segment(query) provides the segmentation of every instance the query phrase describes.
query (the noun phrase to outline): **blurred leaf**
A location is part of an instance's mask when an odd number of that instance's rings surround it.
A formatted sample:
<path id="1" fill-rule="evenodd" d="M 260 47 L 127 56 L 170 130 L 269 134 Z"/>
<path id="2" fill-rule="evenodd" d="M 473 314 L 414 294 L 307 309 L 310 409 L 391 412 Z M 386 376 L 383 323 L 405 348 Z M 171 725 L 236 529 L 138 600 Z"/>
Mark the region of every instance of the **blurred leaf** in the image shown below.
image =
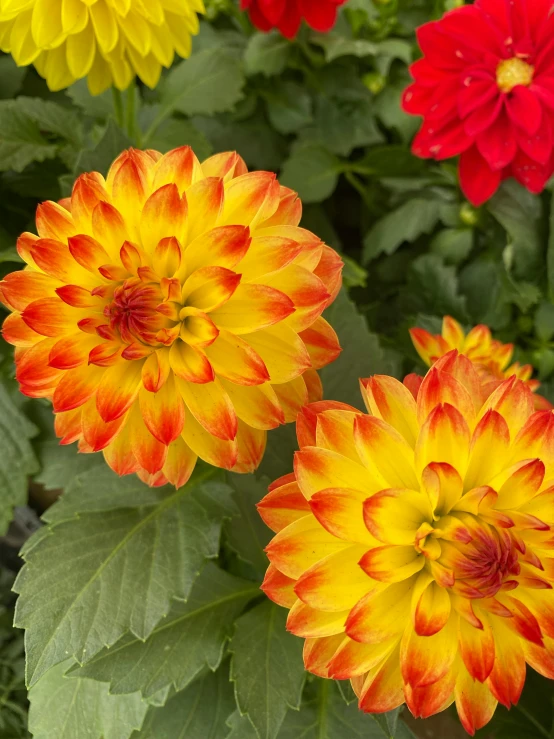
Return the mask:
<path id="1" fill-rule="evenodd" d="M 18 67 L 11 55 L 0 56 L 0 99 L 12 99 L 20 90 L 24 78 L 27 72 L 27 67 Z"/>
<path id="2" fill-rule="evenodd" d="M 209 672 L 203 677 L 196 680 L 185 690 L 176 694 L 162 707 L 149 709 L 142 730 L 133 735 L 132 739 L 202 739 L 223 739 L 226 731 L 226 719 L 235 706 L 232 686 L 229 680 L 229 664 L 224 664 L 216 673 Z"/>
<path id="3" fill-rule="evenodd" d="M 218 668 L 222 659 L 225 644 L 232 630 L 232 625 L 249 600 L 259 595 L 259 588 L 254 584 L 237 578 L 208 563 L 196 580 L 187 603 L 173 601 L 168 615 L 160 621 L 146 641 L 128 634 L 110 648 L 101 651 L 81 668 L 70 674 L 110 683 L 110 693 L 115 694 L 124 694 L 138 692 L 148 701 L 159 692 L 171 686 L 177 691 L 183 690 L 207 668 L 214 671 Z"/>
<path id="4" fill-rule="evenodd" d="M 425 233 L 429 233 L 433 230 L 440 218 L 440 202 L 429 198 L 414 198 L 383 217 L 374 225 L 364 239 L 363 263 L 365 264 L 383 253 L 389 255 L 393 253 L 405 242 L 412 242 Z"/>
<path id="5" fill-rule="evenodd" d="M 554 305 L 551 303 L 542 302 L 535 315 L 535 331 L 539 339 L 544 342 L 550 341 L 554 335 Z"/>
<path id="6" fill-rule="evenodd" d="M 302 658 L 302 641 L 286 631 L 287 611 L 265 600 L 236 621 L 236 630 L 230 645 L 232 655 L 231 678 L 235 684 L 235 692 L 238 706 L 242 714 L 247 714 L 258 734 L 259 739 L 276 739 L 288 708 L 299 708 L 305 676 Z"/>
<path id="7" fill-rule="evenodd" d="M 225 526 L 225 540 L 234 552 L 244 561 L 254 566 L 257 573 L 263 578 L 269 564 L 264 550 L 271 537 L 271 533 L 260 517 L 255 505 L 267 494 L 267 487 L 270 480 L 256 480 L 253 476 L 238 475 L 230 473 L 227 478 L 233 489 L 233 499 L 240 514 L 236 518 L 232 518 Z"/>
<path id="8" fill-rule="evenodd" d="M 469 229 L 462 229 L 450 228 L 441 230 L 432 240 L 430 246 L 431 251 L 441 257 L 446 264 L 458 265 L 464 261 L 469 255 L 473 247 L 473 232 Z"/>
<path id="9" fill-rule="evenodd" d="M 71 660 L 67 660 L 50 669 L 30 691 L 31 708 L 29 714 L 29 727 L 35 739 L 97 739 L 129 739 L 134 730 L 141 727 L 147 708 L 137 693 L 123 696 L 113 696 L 109 694 L 107 684 L 89 680 L 65 677 L 64 674 L 71 664 Z"/>
<path id="10" fill-rule="evenodd" d="M 281 184 L 297 191 L 304 202 L 309 203 L 322 201 L 331 195 L 337 186 L 338 178 L 342 168 L 339 159 L 321 147 L 308 145 L 296 149 L 284 163 L 280 180 Z"/>
<path id="11" fill-rule="evenodd" d="M 163 122 L 156 130 L 149 141 L 149 147 L 164 153 L 184 145 L 190 146 L 200 161 L 208 158 L 213 153 L 213 149 L 203 133 L 195 127 L 193 123 L 183 118 L 171 117 Z M 146 130 L 158 112 L 158 106 L 148 106 L 141 111 L 141 125 Z"/>
<path id="12" fill-rule="evenodd" d="M 102 137 L 95 147 L 91 150 L 82 150 L 77 160 L 74 174 L 78 175 L 85 172 L 97 171 L 105 175 L 113 162 L 121 153 L 125 149 L 131 145 L 131 141 L 127 136 L 117 125 L 113 119 L 109 119 L 106 128 Z"/>
<path id="13" fill-rule="evenodd" d="M 554 302 L 554 193 L 552 193 L 550 201 L 549 224 L 549 235 L 547 247 L 546 264 L 547 271 L 548 291 L 550 299 Z"/>
<path id="14" fill-rule="evenodd" d="M 172 111 L 177 110 L 187 115 L 209 115 L 230 110 L 243 97 L 244 75 L 236 59 L 221 46 L 213 46 L 200 51 L 187 60 L 183 60 L 173 67 L 165 79 L 161 88 L 160 105 L 160 114 L 165 116 Z"/>
<path id="15" fill-rule="evenodd" d="M 311 97 L 304 87 L 294 82 L 288 81 L 275 81 L 269 90 L 264 93 L 267 104 L 267 111 L 270 122 L 277 131 L 284 134 L 294 133 L 310 123 L 312 119 L 312 101 Z"/>
<path id="16" fill-rule="evenodd" d="M 17 101 L 5 100 L 0 100 L 0 171 L 13 170 L 20 173 L 29 163 L 36 161 L 43 161 L 56 155 L 58 147 L 42 135 L 38 124 L 18 105 Z"/>
<path id="17" fill-rule="evenodd" d="M 314 119 L 318 141 L 330 151 L 343 156 L 348 156 L 355 148 L 383 142 L 383 137 L 376 125 L 369 93 L 365 96 L 353 99 L 334 99 L 322 94 L 316 98 L 316 107 Z"/>
<path id="18" fill-rule="evenodd" d="M 222 522 L 234 513 L 227 486 L 208 478 L 213 472 L 209 470 L 198 474 L 179 491 L 165 487 L 154 492 L 152 503 L 138 507 L 92 513 L 84 513 L 30 539 L 22 553 L 26 563 L 14 586 L 20 594 L 17 605 L 16 625 L 26 629 L 27 665 L 27 681 L 31 686 L 51 667 L 71 655 L 81 664 L 91 660 L 104 647 L 113 645 L 128 631 L 145 640 L 168 611 L 172 598 L 187 598 L 200 569 L 207 559 L 217 557 Z M 88 473 L 88 497 L 94 497 L 100 492 L 93 473 Z M 81 477 L 80 496 L 84 497 Z"/>
<path id="19" fill-rule="evenodd" d="M 499 190 L 487 204 L 488 209 L 492 214 L 505 228 L 511 240 L 511 251 L 513 262 L 513 271 L 516 278 L 532 279 L 538 276 L 538 271 L 541 265 L 542 249 L 542 241 L 539 225 L 542 212 L 541 201 L 513 179 L 504 182 Z"/>
<path id="20" fill-rule="evenodd" d="M 386 374 L 395 375 L 400 372 L 396 354 L 381 349 L 378 336 L 370 332 L 365 318 L 357 312 L 355 305 L 350 301 L 344 289 L 332 305 L 326 310 L 324 316 L 337 332 L 343 351 L 337 360 L 320 371 L 325 398 L 344 402 L 359 408 L 364 407 L 359 388 L 359 379 L 375 374 Z"/>
<path id="21" fill-rule="evenodd" d="M 413 300 L 418 306 L 417 310 L 433 313 L 437 315 L 450 315 L 463 322 L 468 320 L 466 304 L 466 298 L 460 294 L 455 268 L 445 265 L 437 255 L 427 254 L 419 257 L 413 262 L 410 271 L 408 283 Z"/>
<path id="22" fill-rule="evenodd" d="M 415 157 L 407 147 L 399 145 L 389 145 L 372 148 L 365 154 L 363 158 L 357 161 L 356 165 L 368 170 L 373 176 L 390 178 L 395 177 L 406 177 L 413 176 L 424 173 L 427 167 L 424 161 Z"/>
<path id="23" fill-rule="evenodd" d="M 97 96 L 92 96 L 89 91 L 86 79 L 82 79 L 77 81 L 66 90 L 66 93 L 76 106 L 82 109 L 85 114 L 93 118 L 100 120 L 106 120 L 114 114 L 112 91 L 109 89 Z"/>
<path id="24" fill-rule="evenodd" d="M 82 126 L 78 117 L 71 108 L 38 98 L 20 97 L 16 99 L 18 108 L 30 118 L 36 122 L 42 132 L 47 131 L 67 140 L 75 147 L 80 147 L 82 143 Z"/>
<path id="25" fill-rule="evenodd" d="M 23 505 L 27 502 L 28 482 L 28 477 L 37 471 L 38 464 L 29 440 L 37 434 L 38 430 L 18 409 L 12 401 L 4 385 L 0 384 L 0 535 L 5 534 L 12 517 L 14 507 Z"/>
<path id="26" fill-rule="evenodd" d="M 246 73 L 250 75 L 261 73 L 268 77 L 280 74 L 284 69 L 288 61 L 292 47 L 291 43 L 278 32 L 274 31 L 269 33 L 257 33 L 249 38 L 245 53 L 244 60 Z"/>

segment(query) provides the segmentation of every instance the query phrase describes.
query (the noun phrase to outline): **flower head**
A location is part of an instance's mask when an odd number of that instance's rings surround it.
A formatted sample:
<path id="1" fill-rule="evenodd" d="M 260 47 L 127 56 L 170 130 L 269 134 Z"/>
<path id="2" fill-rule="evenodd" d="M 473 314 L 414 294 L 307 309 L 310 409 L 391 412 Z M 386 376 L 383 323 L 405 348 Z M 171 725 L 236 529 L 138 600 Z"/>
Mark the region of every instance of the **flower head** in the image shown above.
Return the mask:
<path id="1" fill-rule="evenodd" d="M 433 335 L 423 329 L 413 328 L 410 333 L 414 346 L 423 361 L 429 366 L 454 348 L 471 360 L 481 380 L 486 398 L 504 379 L 515 376 L 526 384 L 532 392 L 536 392 L 540 386 L 540 381 L 532 379 L 533 367 L 529 364 L 521 365 L 517 362 L 511 363 L 514 349 L 513 344 L 504 344 L 492 338 L 490 330 L 486 325 L 474 326 L 466 336 L 461 325 L 450 316 L 444 316 L 441 335 Z M 540 395 L 535 395 L 536 408 L 547 409 L 552 407 L 550 403 Z"/>
<path id="2" fill-rule="evenodd" d="M 252 22 L 257 28 L 266 32 L 276 27 L 285 37 L 291 39 L 295 37 L 303 20 L 316 31 L 327 32 L 335 25 L 338 8 L 347 0 L 241 0 L 241 8 L 248 11 Z"/>
<path id="3" fill-rule="evenodd" d="M 369 416 L 343 404 L 322 402 L 308 406 L 299 417 L 297 427 L 300 450 L 295 456 L 294 473 L 276 481 L 259 506 L 260 514 L 276 535 L 266 549 L 271 563 L 262 587 L 271 599 L 290 609 L 287 625 L 291 632 L 306 639 L 303 659 L 308 670 L 325 678 L 350 679 L 364 712 L 384 712 L 406 703 L 414 716 L 429 717 L 455 702 L 463 725 L 470 734 L 490 720 L 498 701 L 509 707 L 518 701 L 525 679 L 526 662 L 542 674 L 554 679 L 554 411 L 534 411 L 531 390 L 514 376 L 504 381 L 483 403 L 479 375 L 469 359 L 454 350 L 437 361 L 423 380 L 416 399 L 400 381 L 381 375 L 361 382 Z"/>
<path id="4" fill-rule="evenodd" d="M 472 204 L 479 205 L 492 196 L 503 179 L 512 176 L 533 193 L 541 192 L 554 170 L 554 62 L 550 53 L 550 43 L 554 29 L 554 0 L 477 0 L 474 4 L 451 10 L 441 20 L 428 23 L 418 29 L 418 41 L 425 57 L 412 64 L 411 71 L 415 82 L 404 92 L 404 110 L 424 117 L 423 125 L 413 143 L 413 151 L 417 156 L 442 160 L 461 154 L 459 169 L 462 189 Z"/>
<path id="5" fill-rule="evenodd" d="M 52 91 L 61 90 L 81 78 L 87 78 L 90 92 L 96 96 L 113 84 L 121 90 L 126 89 L 136 74 L 147 86 L 155 87 L 160 77 L 162 67 L 171 67 L 175 52 L 183 57 L 189 57 L 191 50 L 191 34 L 197 34 L 199 26 L 196 13 L 204 11 L 203 0 L 182 0 L 178 2 L 158 0 L 0 0 L 0 50 L 11 53 L 19 67 L 33 63 Z"/>
<path id="6" fill-rule="evenodd" d="M 298 227 L 302 207 L 295 193 L 279 185 L 273 173 L 247 171 L 243 161 L 235 153 L 219 154 L 200 164 L 188 146 L 162 155 L 153 151 L 126 150 L 113 164 L 106 178 L 95 172 L 78 177 L 70 198 L 59 203 L 45 202 L 37 208 L 37 236 L 26 232 L 18 241 L 18 251 L 28 266 L 0 281 L 0 297 L 13 312 L 4 322 L 3 335 L 16 349 L 17 378 L 26 396 L 52 398 L 57 432 L 64 445 L 78 440 L 81 452 L 102 451 L 109 465 L 119 474 L 136 473 L 149 484 L 185 484 L 198 457 L 216 466 L 247 473 L 258 466 L 264 450 L 267 430 L 293 419 L 304 404 L 321 393 L 316 369 L 335 359 L 340 350 L 335 332 L 320 315 L 340 288 L 342 263 L 334 251 L 309 232 Z"/>

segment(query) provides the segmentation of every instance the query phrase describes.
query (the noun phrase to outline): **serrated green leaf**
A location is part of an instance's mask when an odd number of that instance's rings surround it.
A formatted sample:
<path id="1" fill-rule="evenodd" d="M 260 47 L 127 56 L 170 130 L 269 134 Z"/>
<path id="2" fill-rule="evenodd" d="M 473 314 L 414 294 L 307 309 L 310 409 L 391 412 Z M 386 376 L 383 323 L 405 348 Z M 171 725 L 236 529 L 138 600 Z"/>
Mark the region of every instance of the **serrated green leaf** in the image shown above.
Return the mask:
<path id="1" fill-rule="evenodd" d="M 29 439 L 36 435 L 38 429 L 32 424 L 27 419 L 13 403 L 4 386 L 0 384 L 0 536 L 5 533 L 12 518 L 14 506 L 25 505 L 27 500 L 28 484 L 28 477 L 37 471 L 38 464 L 32 448 Z"/>
<path id="2" fill-rule="evenodd" d="M 207 564 L 197 579 L 187 603 L 173 602 L 170 612 L 156 627 L 145 642 L 129 634 L 109 649 L 104 649 L 73 674 L 110 683 L 110 692 L 114 694 L 131 693 L 139 690 L 145 699 L 149 700 L 160 691 L 171 685 L 176 691 L 181 691 L 207 668 L 214 671 L 218 668 L 223 656 L 223 649 L 236 618 L 250 600 L 259 595 L 258 587 L 247 581 L 235 577 L 219 569 L 214 564 Z"/>
<path id="3" fill-rule="evenodd" d="M 199 572 L 206 560 L 217 556 L 222 522 L 234 513 L 229 487 L 208 478 L 213 473 L 208 471 L 198 475 L 178 491 L 165 488 L 157 491 L 157 499 L 141 507 L 82 514 L 77 518 L 57 524 L 46 534 L 31 538 L 23 552 L 26 562 L 13 588 L 20 594 L 16 610 L 16 626 L 26 629 L 27 665 L 27 681 L 31 686 L 51 667 L 69 656 L 81 664 L 91 660 L 103 647 L 113 645 L 128 631 L 145 640 L 168 611 L 173 598 L 186 599 Z M 93 476 L 89 475 L 91 498 L 99 491 Z"/>
<path id="4" fill-rule="evenodd" d="M 241 716 L 240 712 L 237 708 L 228 718 L 226 724 L 230 731 L 225 737 L 225 739 L 258 739 L 258 735 L 247 715 Z"/>
<path id="5" fill-rule="evenodd" d="M 364 90 L 364 94 L 357 94 L 343 99 L 331 97 L 324 93 L 316 97 L 314 120 L 315 135 L 318 142 L 328 150 L 338 155 L 348 157 L 355 148 L 383 142 L 383 137 L 376 125 L 369 91 Z"/>
<path id="6" fill-rule="evenodd" d="M 117 125 L 113 119 L 109 119 L 106 128 L 102 137 L 93 149 L 81 151 L 76 163 L 75 170 L 75 175 L 85 172 L 97 171 L 105 175 L 112 163 L 122 151 L 131 145 L 131 141 L 127 136 Z"/>
<path id="7" fill-rule="evenodd" d="M 287 80 L 283 81 L 275 81 L 264 95 L 267 105 L 267 112 L 271 123 L 276 130 L 284 134 L 296 132 L 305 126 L 312 122 L 312 98 L 304 87 L 292 81 Z"/>
<path id="8" fill-rule="evenodd" d="M 398 375 L 400 368 L 397 355 L 380 347 L 378 336 L 369 331 L 365 318 L 358 313 L 355 306 L 343 290 L 332 305 L 327 310 L 324 315 L 337 333 L 343 351 L 337 360 L 321 370 L 321 375 L 324 391 L 324 397 L 348 403 L 356 407 L 364 407 L 359 388 L 359 379 L 375 374 L 387 374 Z"/>
<path id="9" fill-rule="evenodd" d="M 373 259 L 382 254 L 392 255 L 404 242 L 413 242 L 422 234 L 431 232 L 440 218 L 440 202 L 427 198 L 414 198 L 386 215 L 378 221 L 364 238 L 363 263 L 366 264 Z"/>
<path id="10" fill-rule="evenodd" d="M 289 710 L 277 739 L 385 739 L 386 735 L 374 718 L 360 711 L 355 703 L 347 705 L 340 694 L 338 687 L 330 680 L 321 679 L 308 684 L 305 691 L 303 703 L 299 712 Z"/>
<path id="11" fill-rule="evenodd" d="M 274 31 L 268 34 L 264 33 L 257 33 L 250 37 L 245 51 L 244 60 L 246 73 L 250 75 L 261 73 L 268 77 L 280 74 L 285 69 L 291 52 L 292 46 L 290 42 L 278 32 Z"/>
<path id="12" fill-rule="evenodd" d="M 81 146 L 82 140 L 82 125 L 77 115 L 70 108 L 51 101 L 44 100 L 40 98 L 18 97 L 16 102 L 19 109 L 31 119 L 35 121 L 41 130 L 50 132 L 68 141 L 75 147 Z"/>
<path id="13" fill-rule="evenodd" d="M 378 47 L 374 42 L 364 39 L 355 39 L 340 33 L 340 27 L 336 25 L 335 29 L 328 33 L 315 33 L 310 36 L 313 43 L 321 47 L 324 51 L 326 61 L 329 63 L 340 57 L 349 56 L 364 57 L 374 55 Z"/>
<path id="14" fill-rule="evenodd" d="M 287 611 L 271 603 L 263 602 L 237 620 L 235 633 L 229 647 L 232 653 L 231 678 L 235 684 L 235 692 L 238 706 L 242 714 L 247 714 L 260 739 L 276 739 L 288 708 L 299 708 L 305 676 L 302 659 L 302 641 L 286 631 Z"/>
<path id="15" fill-rule="evenodd" d="M 465 296 L 460 294 L 457 276 L 454 268 L 445 265 L 436 254 L 425 254 L 418 258 L 412 263 L 409 276 L 410 293 L 417 304 L 417 310 L 442 315 L 450 315 L 463 322 L 468 320 Z"/>
<path id="16" fill-rule="evenodd" d="M 98 120 L 106 120 L 114 114 L 113 99 L 112 93 L 110 89 L 97 96 L 92 96 L 89 91 L 86 79 L 82 79 L 77 81 L 66 90 L 66 93 L 77 107 L 81 108 L 85 114 Z"/>
<path id="17" fill-rule="evenodd" d="M 43 485 L 47 490 L 60 489 L 65 490 L 75 478 L 93 468 L 103 469 L 106 465 L 94 455 L 88 454 L 80 454 L 74 445 L 64 446 L 60 445 L 59 441 L 54 439 L 39 440 L 34 446 L 38 457 L 40 468 L 39 474 L 34 478 L 36 482 Z"/>
<path id="18" fill-rule="evenodd" d="M 213 152 L 213 148 L 208 141 L 205 135 L 190 122 L 182 118 L 171 117 L 163 122 L 156 130 L 155 134 L 149 139 L 149 147 L 164 153 L 178 147 L 186 145 L 190 146 L 200 161 L 209 157 Z M 146 130 L 158 113 L 158 106 L 151 106 L 142 110 L 141 121 L 142 127 Z"/>
<path id="19" fill-rule="evenodd" d="M 0 102 L 0 171 L 13 170 L 20 173 L 27 165 L 33 162 L 40 162 L 55 156 L 58 150 L 58 146 L 49 142 L 41 133 L 38 124 L 31 118 L 17 105 L 17 101 L 4 100 Z"/>
<path id="20" fill-rule="evenodd" d="M 336 188 L 339 175 L 342 170 L 341 162 L 335 155 L 318 146 L 307 145 L 297 148 L 283 164 L 280 181 L 284 185 L 298 192 L 303 201 L 307 203 L 319 202 L 330 196 Z"/>
<path id="21" fill-rule="evenodd" d="M 135 729 L 140 729 L 148 706 L 142 702 L 139 694 L 120 696 L 111 696 L 108 691 L 108 685 L 96 681 L 64 676 L 72 661 L 67 660 L 50 669 L 30 691 L 29 727 L 35 739 L 128 739 Z"/>
<path id="22" fill-rule="evenodd" d="M 228 52 L 221 46 L 210 46 L 174 66 L 165 79 L 161 91 L 159 116 L 147 133 L 146 138 L 149 139 L 156 129 L 159 122 L 164 119 L 172 112 L 177 110 L 187 115 L 210 115 L 231 110 L 243 96 L 242 90 L 245 80 L 241 67 L 233 55 Z"/>
<path id="23" fill-rule="evenodd" d="M 232 686 L 229 680 L 229 664 L 225 664 L 215 673 L 208 673 L 203 677 L 198 679 L 184 691 L 176 694 L 162 708 L 150 708 L 141 731 L 134 734 L 132 739 L 221 739 L 225 736 L 226 718 L 233 709 L 235 704 Z"/>
<path id="24" fill-rule="evenodd" d="M 271 533 L 261 519 L 256 509 L 256 504 L 266 495 L 268 485 L 270 481 L 266 478 L 260 480 L 250 476 L 235 474 L 228 474 L 228 480 L 233 488 L 233 498 L 240 514 L 225 525 L 225 540 L 234 552 L 244 561 L 254 566 L 256 572 L 262 577 L 269 564 L 264 549 L 271 537 Z"/>

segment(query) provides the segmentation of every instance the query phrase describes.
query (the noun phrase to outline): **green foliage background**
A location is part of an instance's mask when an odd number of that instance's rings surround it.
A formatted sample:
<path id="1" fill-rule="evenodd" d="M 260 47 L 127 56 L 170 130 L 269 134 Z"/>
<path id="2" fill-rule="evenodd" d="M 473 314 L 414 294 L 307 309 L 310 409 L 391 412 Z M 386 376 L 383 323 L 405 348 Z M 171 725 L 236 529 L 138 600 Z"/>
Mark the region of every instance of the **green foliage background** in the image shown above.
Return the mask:
<path id="1" fill-rule="evenodd" d="M 486 322 L 500 339 L 516 343 L 518 359 L 535 364 L 546 396 L 554 400 L 554 211 L 550 189 L 538 198 L 509 181 L 486 206 L 476 211 L 460 196 L 454 163 L 422 163 L 408 149 L 419 122 L 400 111 L 399 98 L 409 79 L 407 66 L 416 55 L 414 28 L 459 3 L 455 0 L 348 0 L 332 33 L 321 35 L 303 28 L 295 42 L 256 32 L 232 0 L 211 0 L 190 60 L 176 62 L 155 91 L 133 88 L 121 100 L 110 93 L 92 99 L 84 82 L 52 95 L 32 69 L 17 69 L 9 56 L 0 56 L 0 276 L 17 268 L 16 236 L 32 229 L 36 203 L 68 195 L 76 174 L 93 169 L 104 172 L 122 149 L 130 145 L 166 150 L 190 143 L 201 160 L 216 151 L 236 149 L 251 168 L 277 170 L 283 183 L 297 190 L 305 203 L 304 224 L 341 252 L 345 261 L 345 289 L 326 315 L 338 332 L 344 349 L 340 359 L 322 372 L 326 396 L 359 406 L 358 377 L 384 372 L 399 376 L 421 368 L 406 331 L 413 324 L 437 330 L 445 312 L 467 325 Z M 54 739 L 368 739 L 457 736 L 458 724 L 406 723 L 396 712 L 376 718 L 359 713 L 348 687 L 305 675 L 302 666 L 302 642 L 285 631 L 285 611 L 266 601 L 258 589 L 267 564 L 263 549 L 270 536 L 254 509 L 270 480 L 290 470 L 295 441 L 291 426 L 271 432 L 266 456 L 258 474 L 244 478 L 201 466 L 185 488 L 150 490 L 134 478 L 118 479 L 96 454 L 79 456 L 74 448 L 56 444 L 48 403 L 24 399 L 16 390 L 11 346 L 0 343 L 0 534 L 6 534 L 15 507 L 16 519 L 0 547 L 0 738 Z M 511 714 L 499 709 L 493 723 L 479 735 L 501 739 L 554 737 L 551 685 L 532 674 L 521 703 Z M 43 514 L 43 525 L 30 537 L 28 501 L 40 513 L 61 489 L 64 495 Z M 20 543 L 28 538 L 21 555 L 26 563 L 16 581 L 15 630 L 10 626 L 15 597 L 10 592 Z M 24 666 L 22 627 L 25 631 L 26 674 Z"/>

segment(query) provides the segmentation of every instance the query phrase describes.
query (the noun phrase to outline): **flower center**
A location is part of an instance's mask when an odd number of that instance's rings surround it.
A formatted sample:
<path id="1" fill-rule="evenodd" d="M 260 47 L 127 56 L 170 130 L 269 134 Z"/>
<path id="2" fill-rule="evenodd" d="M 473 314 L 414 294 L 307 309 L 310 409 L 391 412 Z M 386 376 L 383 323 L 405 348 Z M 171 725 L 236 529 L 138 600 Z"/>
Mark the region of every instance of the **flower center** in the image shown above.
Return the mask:
<path id="1" fill-rule="evenodd" d="M 155 345 L 159 343 L 157 336 L 159 331 L 170 326 L 171 322 L 156 309 L 163 299 L 159 286 L 153 283 L 144 284 L 138 279 L 134 278 L 125 281 L 115 289 L 112 301 L 104 308 L 104 314 L 109 320 L 110 328 L 117 330 L 125 343 L 131 343 L 138 340 L 146 344 Z"/>
<path id="2" fill-rule="evenodd" d="M 501 61 L 497 67 L 496 74 L 497 84 L 500 90 L 505 93 L 509 93 L 515 87 L 519 85 L 529 86 L 533 79 L 534 71 L 534 67 L 521 59 L 514 56 L 513 58 Z"/>

